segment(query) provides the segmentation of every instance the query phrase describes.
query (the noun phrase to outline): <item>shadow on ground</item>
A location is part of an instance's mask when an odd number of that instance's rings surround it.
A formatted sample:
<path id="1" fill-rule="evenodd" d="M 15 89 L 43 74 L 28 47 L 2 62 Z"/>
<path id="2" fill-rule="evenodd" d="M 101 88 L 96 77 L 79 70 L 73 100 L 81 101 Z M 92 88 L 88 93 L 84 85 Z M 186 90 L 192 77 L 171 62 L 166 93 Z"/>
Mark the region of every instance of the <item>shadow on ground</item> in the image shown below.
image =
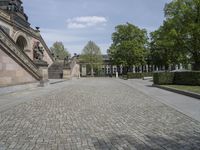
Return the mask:
<path id="1" fill-rule="evenodd" d="M 113 135 L 108 139 L 97 139 L 99 140 L 93 143 L 96 150 L 115 150 L 119 149 L 128 150 L 136 150 L 134 149 L 141 150 L 148 150 L 153 149 L 151 150 L 160 149 L 164 149 L 183 150 L 200 150 L 200 137 L 198 136 L 183 136 L 177 135 L 172 138 L 171 137 L 167 138 L 160 136 L 146 136 L 141 139 L 128 135 Z"/>

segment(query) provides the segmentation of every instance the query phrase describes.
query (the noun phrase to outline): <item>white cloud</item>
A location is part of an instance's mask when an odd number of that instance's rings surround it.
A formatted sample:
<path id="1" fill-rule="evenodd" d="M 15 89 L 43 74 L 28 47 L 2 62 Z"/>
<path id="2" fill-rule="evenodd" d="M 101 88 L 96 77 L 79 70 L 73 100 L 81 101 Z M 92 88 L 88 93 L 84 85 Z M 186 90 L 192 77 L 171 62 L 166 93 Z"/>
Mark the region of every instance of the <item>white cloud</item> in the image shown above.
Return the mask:
<path id="1" fill-rule="evenodd" d="M 49 43 L 53 43 L 57 41 L 61 41 L 65 43 L 76 42 L 77 42 L 88 40 L 84 37 L 81 37 L 77 35 L 78 36 L 70 34 L 65 30 L 63 29 L 41 29 L 41 33 L 45 40 Z"/>
<path id="2" fill-rule="evenodd" d="M 67 20 L 67 27 L 71 29 L 84 28 L 98 26 L 106 25 L 107 19 L 105 17 L 97 16 L 82 16 L 84 17 L 79 17 L 71 18 Z"/>

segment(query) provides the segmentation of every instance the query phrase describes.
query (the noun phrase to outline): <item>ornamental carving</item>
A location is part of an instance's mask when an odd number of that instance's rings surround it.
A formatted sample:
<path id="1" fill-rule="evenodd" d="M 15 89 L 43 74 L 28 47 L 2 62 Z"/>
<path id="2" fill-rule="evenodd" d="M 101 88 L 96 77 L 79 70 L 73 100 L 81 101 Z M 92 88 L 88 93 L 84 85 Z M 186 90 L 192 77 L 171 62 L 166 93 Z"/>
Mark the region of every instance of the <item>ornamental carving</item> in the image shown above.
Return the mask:
<path id="1" fill-rule="evenodd" d="M 39 61 L 43 61 L 44 53 L 44 48 L 40 46 L 40 42 L 36 42 L 34 45 L 33 51 L 34 55 L 34 60 Z"/>

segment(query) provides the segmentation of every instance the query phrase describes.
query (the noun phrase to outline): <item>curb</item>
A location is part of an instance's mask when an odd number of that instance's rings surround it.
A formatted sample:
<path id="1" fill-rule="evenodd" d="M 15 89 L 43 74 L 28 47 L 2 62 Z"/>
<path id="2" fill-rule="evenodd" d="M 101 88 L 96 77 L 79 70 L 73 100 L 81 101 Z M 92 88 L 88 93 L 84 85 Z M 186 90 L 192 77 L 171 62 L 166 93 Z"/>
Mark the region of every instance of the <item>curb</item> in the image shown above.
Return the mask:
<path id="1" fill-rule="evenodd" d="M 4 87 L 0 87 L 0 96 L 8 94 L 17 92 L 22 91 L 28 89 L 30 89 L 37 88 L 39 84 L 38 82 L 34 83 L 31 83 L 19 85 L 16 85 Z"/>
<path id="2" fill-rule="evenodd" d="M 62 82 L 69 81 L 67 79 L 61 80 L 60 81 L 52 81 L 52 82 L 49 82 L 49 84 L 57 84 L 57 83 L 62 83 Z M 70 80 L 70 79 L 69 80 Z"/>
<path id="3" fill-rule="evenodd" d="M 181 90 L 173 89 L 175 88 L 164 87 L 160 85 L 153 84 L 152 86 L 155 87 L 169 91 L 180 94 L 194 98 L 199 99 L 200 101 L 200 94 L 195 93 Z"/>

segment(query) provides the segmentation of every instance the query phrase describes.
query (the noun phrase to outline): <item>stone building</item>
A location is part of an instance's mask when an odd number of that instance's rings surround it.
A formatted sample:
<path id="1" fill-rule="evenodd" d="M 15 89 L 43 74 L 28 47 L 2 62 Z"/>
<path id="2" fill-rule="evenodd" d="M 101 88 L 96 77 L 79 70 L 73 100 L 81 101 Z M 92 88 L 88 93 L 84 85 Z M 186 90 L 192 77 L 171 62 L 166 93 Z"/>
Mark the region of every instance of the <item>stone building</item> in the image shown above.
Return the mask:
<path id="1" fill-rule="evenodd" d="M 118 69 L 116 65 L 112 65 L 111 61 L 108 55 L 102 55 L 103 64 L 100 67 L 99 65 L 100 69 L 99 67 L 99 72 L 94 72 L 95 76 L 109 76 L 115 74 L 118 70 L 118 73 L 122 73 L 122 68 L 123 70 L 122 65 L 120 69 L 119 68 Z M 87 67 L 88 67 L 88 63 L 84 63 L 80 62 L 80 68 L 81 76 L 90 76 L 90 72 Z"/>
<path id="2" fill-rule="evenodd" d="M 40 34 L 39 28 L 33 29 L 28 21 L 28 16 L 24 12 L 21 0 L 0 0 L 0 86 L 4 86 L 21 84 L 28 83 L 37 82 L 48 78 L 47 67 L 51 65 L 54 61 L 50 51 Z"/>
<path id="3" fill-rule="evenodd" d="M 95 73 L 96 76 L 115 76 L 117 71 L 118 75 L 122 75 L 124 71 L 125 72 L 126 72 L 124 66 L 122 65 L 116 66 L 118 65 L 113 64 L 108 55 L 102 55 L 103 60 L 103 64 L 101 66 L 100 70 L 100 74 Z M 148 64 L 144 64 L 146 65 L 136 66 L 134 66 L 134 65 L 128 69 L 128 72 L 137 73 L 149 72 L 166 71 L 165 67 L 161 65 L 160 66 Z M 174 71 L 181 70 L 186 70 L 185 67 L 181 64 L 177 64 L 179 65 L 170 66 L 169 70 L 167 71 L 171 71 L 176 70 Z M 87 67 L 86 69 L 87 63 L 81 63 L 81 75 L 84 76 L 88 76 Z M 192 67 L 187 67 L 190 68 Z"/>

